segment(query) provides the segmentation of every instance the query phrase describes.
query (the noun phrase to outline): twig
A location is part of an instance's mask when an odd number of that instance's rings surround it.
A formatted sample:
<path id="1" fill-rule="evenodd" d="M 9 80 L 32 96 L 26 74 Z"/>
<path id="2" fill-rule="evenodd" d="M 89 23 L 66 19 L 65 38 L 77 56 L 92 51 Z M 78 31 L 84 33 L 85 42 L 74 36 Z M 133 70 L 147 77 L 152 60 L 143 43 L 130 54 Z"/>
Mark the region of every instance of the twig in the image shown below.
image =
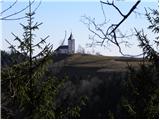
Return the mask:
<path id="1" fill-rule="evenodd" d="M 26 10 L 29 6 L 30 5 L 27 6 L 21 10 L 14 13 L 1 18 L 0 19 L 1 20 L 9 20 L 9 16 L 10 17 L 14 16 Z M 34 0 L 31 2 L 31 5 L 36 1 Z M 17 20 L 15 17 L 13 20 Z M 22 17 L 21 16 L 21 18 L 22 18 Z M 11 18 L 11 20 L 12 20 L 12 19 Z M 19 20 L 19 19 L 18 18 L 18 20 Z"/>
<path id="2" fill-rule="evenodd" d="M 113 6 L 120 14 L 120 15 L 124 17 L 125 16 L 120 10 L 117 6 L 115 6 L 113 2 L 111 3 L 107 2 L 109 1 L 106 2 L 100 1 L 101 3 Z"/>
<path id="3" fill-rule="evenodd" d="M 17 2 L 17 0 L 7 8 L 0 13 L 0 15 L 1 15 L 13 7 Z"/>
<path id="4" fill-rule="evenodd" d="M 102 41 L 101 42 L 101 46 L 103 45 L 106 40 L 108 41 L 106 42 L 110 42 L 112 43 L 118 47 L 120 53 L 125 56 L 126 55 L 122 52 L 120 44 L 118 40 L 119 39 L 120 39 L 132 36 L 133 35 L 127 35 L 120 33 L 120 30 L 119 33 L 119 37 L 117 34 L 117 30 L 121 24 L 125 21 L 136 8 L 140 2 L 140 0 L 138 0 L 132 7 L 128 12 L 126 15 L 122 13 L 120 9 L 114 4 L 114 1 L 111 2 L 113 3 L 111 3 L 107 1 L 107 2 L 100 1 L 101 5 L 101 7 L 105 21 L 101 24 L 96 24 L 95 19 L 92 19 L 88 17 L 84 16 L 83 16 L 88 22 L 89 23 L 84 23 L 86 22 L 82 21 L 85 25 L 87 25 L 89 31 L 95 35 L 93 36 L 95 36 L 99 37 Z M 115 8 L 122 17 L 122 18 L 119 22 L 115 24 L 116 23 L 109 25 L 111 26 L 108 26 L 107 30 L 103 30 L 102 28 L 106 23 L 106 16 L 103 8 L 103 4 L 107 4 L 108 5 L 113 6 L 113 8 Z M 120 43 L 128 43 L 127 41 L 123 41 Z M 93 30 L 91 27 L 92 24 Z M 92 39 L 94 39 L 93 37 Z"/>
<path id="5" fill-rule="evenodd" d="M 109 34 L 110 34 L 116 30 L 128 17 L 134 10 L 140 2 L 140 0 L 138 0 L 136 3 L 130 10 L 123 18 L 116 26 Z"/>

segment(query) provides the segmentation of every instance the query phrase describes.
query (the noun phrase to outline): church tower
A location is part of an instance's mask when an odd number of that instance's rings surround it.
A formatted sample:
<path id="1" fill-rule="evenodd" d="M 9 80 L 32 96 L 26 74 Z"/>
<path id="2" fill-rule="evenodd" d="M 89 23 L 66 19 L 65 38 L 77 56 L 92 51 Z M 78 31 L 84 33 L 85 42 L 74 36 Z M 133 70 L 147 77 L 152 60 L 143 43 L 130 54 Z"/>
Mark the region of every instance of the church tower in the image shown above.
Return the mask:
<path id="1" fill-rule="evenodd" d="M 72 35 L 72 33 L 71 33 L 69 38 L 68 39 L 68 53 L 70 54 L 74 54 L 75 52 L 75 40 Z"/>

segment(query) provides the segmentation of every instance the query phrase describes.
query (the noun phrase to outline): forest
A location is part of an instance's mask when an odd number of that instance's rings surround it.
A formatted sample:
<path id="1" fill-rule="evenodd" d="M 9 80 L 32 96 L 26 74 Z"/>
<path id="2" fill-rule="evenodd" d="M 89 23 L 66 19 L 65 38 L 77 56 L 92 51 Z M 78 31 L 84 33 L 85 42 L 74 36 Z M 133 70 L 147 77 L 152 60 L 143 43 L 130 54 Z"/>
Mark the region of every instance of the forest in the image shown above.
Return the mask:
<path id="1" fill-rule="evenodd" d="M 25 9 L 29 9 L 24 18 L 16 18 L 12 19 L 11 17 L 17 15 L 20 11 L 7 16 L 8 17 L 1 17 L 0 20 L 4 22 L 8 19 L 12 21 L 17 20 L 26 19 L 27 23 L 23 24 L 23 23 L 20 24 L 23 32 L 23 36 L 17 36 L 17 33 L 12 33 L 14 41 L 18 42 L 17 47 L 8 40 L 5 41 L 10 45 L 10 52 L 7 52 L 1 49 L 1 118 L 6 119 L 159 119 L 159 50 L 156 49 L 159 48 L 159 10 L 152 8 L 146 10 L 145 16 L 148 23 L 146 27 L 154 37 L 154 39 L 148 38 L 147 33 L 141 30 L 135 28 L 134 35 L 139 43 L 138 47 L 142 49 L 143 52 L 140 57 L 125 55 L 122 50 L 119 40 L 128 39 L 125 35 L 120 33 L 118 29 L 121 25 L 134 11 L 141 1 L 142 0 L 137 0 L 130 9 L 127 14 L 123 14 L 121 10 L 113 2 L 105 1 L 107 2 L 101 1 L 99 2 L 107 6 L 104 7 L 111 6 L 123 17 L 117 24 L 113 24 L 104 30 L 100 25 L 87 16 L 83 16 L 89 23 L 83 22 L 91 33 L 100 38 L 100 44 L 105 44 L 105 41 L 109 42 L 117 47 L 122 56 L 114 56 L 93 55 L 82 52 L 66 55 L 61 55 L 54 54 L 53 46 L 51 43 L 47 44 L 46 41 L 49 36 L 40 39 L 37 43 L 33 42 L 36 36 L 35 33 L 43 23 L 35 22 L 34 16 L 36 13 L 39 6 L 35 9 L 32 8 L 34 1 L 29 1 Z M 12 8 L 17 2 L 16 0 L 10 7 L 1 12 L 2 15 L 8 10 Z M 34 54 L 35 49 L 40 49 L 39 53 Z M 94 26 L 93 28 L 89 26 Z"/>

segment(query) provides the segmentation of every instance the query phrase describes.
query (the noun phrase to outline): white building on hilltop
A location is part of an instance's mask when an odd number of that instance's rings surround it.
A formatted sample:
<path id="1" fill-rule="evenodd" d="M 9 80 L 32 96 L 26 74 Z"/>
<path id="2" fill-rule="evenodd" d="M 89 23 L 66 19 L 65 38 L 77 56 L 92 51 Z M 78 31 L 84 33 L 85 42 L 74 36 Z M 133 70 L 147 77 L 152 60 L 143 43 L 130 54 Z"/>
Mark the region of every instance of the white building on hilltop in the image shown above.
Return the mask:
<path id="1" fill-rule="evenodd" d="M 55 51 L 56 54 L 74 54 L 75 52 L 75 38 L 74 40 L 73 36 L 71 32 L 69 39 L 68 37 L 68 45 L 62 45 L 58 47 Z"/>

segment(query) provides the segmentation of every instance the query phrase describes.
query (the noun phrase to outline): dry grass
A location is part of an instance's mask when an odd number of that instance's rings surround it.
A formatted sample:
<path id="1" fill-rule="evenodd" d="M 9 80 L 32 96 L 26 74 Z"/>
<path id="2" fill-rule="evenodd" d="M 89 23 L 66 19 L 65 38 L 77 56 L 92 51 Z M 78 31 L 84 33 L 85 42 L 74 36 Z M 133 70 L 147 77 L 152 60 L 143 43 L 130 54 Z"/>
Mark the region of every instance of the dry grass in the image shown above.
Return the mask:
<path id="1" fill-rule="evenodd" d="M 89 55 L 85 55 L 75 54 L 75 55 L 68 57 L 70 58 L 65 59 L 66 64 L 65 65 L 65 66 L 69 66 L 84 67 L 95 67 L 99 68 L 116 69 L 125 69 L 127 65 L 127 63 L 133 65 L 131 66 L 136 66 L 142 61 L 139 59 L 135 59 L 135 57 L 132 61 L 132 58 L 118 57 L 102 56 Z"/>
<path id="2" fill-rule="evenodd" d="M 135 67 L 137 67 L 141 61 L 141 59 L 132 58 L 122 57 L 103 56 L 90 55 L 73 54 L 75 55 L 70 56 L 55 63 L 53 66 L 56 69 L 66 67 L 72 71 L 73 71 L 74 73 L 73 68 L 76 68 L 76 71 L 80 71 L 80 70 L 84 71 L 93 72 L 93 71 L 97 73 L 98 72 L 109 72 L 116 71 L 114 72 L 126 71 L 126 69 L 128 65 L 129 64 Z"/>

